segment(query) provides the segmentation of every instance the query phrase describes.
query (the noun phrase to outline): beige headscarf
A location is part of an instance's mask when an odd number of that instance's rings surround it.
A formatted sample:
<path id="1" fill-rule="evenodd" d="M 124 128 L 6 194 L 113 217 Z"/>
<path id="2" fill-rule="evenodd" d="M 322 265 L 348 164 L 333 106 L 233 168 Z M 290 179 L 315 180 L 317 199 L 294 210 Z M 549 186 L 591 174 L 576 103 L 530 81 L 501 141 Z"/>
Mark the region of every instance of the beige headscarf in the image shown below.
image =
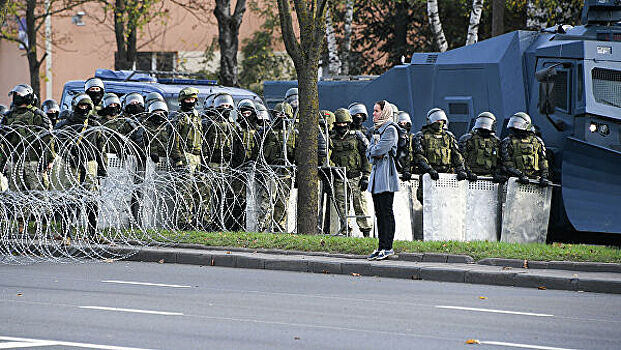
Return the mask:
<path id="1" fill-rule="evenodd" d="M 393 111 L 391 105 L 385 100 L 382 101 L 385 103 L 381 113 L 378 118 L 374 116 L 373 121 L 376 129 L 379 129 L 382 125 L 388 121 L 391 121 L 393 118 Z"/>

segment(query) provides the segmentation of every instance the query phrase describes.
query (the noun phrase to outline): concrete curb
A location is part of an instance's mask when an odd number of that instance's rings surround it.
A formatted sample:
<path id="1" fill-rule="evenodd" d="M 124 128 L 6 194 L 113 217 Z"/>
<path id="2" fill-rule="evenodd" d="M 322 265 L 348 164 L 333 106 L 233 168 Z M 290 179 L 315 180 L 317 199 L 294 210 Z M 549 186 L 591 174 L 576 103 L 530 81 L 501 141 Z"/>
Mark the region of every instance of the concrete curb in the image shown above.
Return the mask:
<path id="1" fill-rule="evenodd" d="M 400 259 L 392 259 L 385 261 L 367 261 L 356 256 L 350 257 L 340 257 L 320 255 L 271 254 L 262 252 L 215 249 L 188 248 L 141 248 L 125 259 L 131 261 L 188 264 L 195 265 L 288 271 L 365 276 L 478 284 L 534 288 L 621 294 L 621 274 L 612 272 L 587 272 L 575 273 L 575 270 L 510 268 L 483 264 L 449 262 L 449 257 L 430 255 L 426 261 L 415 261 Z M 127 247 L 112 248 L 123 254 L 129 252 Z M 434 259 L 441 260 L 441 262 L 428 262 Z"/>
<path id="2" fill-rule="evenodd" d="M 575 271 L 592 272 L 606 272 L 621 273 L 621 264 L 613 263 L 581 262 L 557 261 L 535 261 L 514 259 L 492 258 L 486 258 L 477 262 L 477 264 L 493 266 L 502 266 L 516 268 L 524 268 L 525 261 L 528 269 L 550 269 Z"/>

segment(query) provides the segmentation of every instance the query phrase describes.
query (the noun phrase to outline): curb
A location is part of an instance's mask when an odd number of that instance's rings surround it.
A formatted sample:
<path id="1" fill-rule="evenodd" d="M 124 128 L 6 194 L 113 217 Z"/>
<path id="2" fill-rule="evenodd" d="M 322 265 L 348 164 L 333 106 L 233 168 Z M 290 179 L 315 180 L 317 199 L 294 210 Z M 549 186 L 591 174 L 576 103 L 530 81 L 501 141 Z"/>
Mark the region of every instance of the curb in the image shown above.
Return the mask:
<path id="1" fill-rule="evenodd" d="M 585 272 L 589 275 L 572 273 L 576 270 L 501 268 L 484 264 L 462 263 L 448 263 L 449 257 L 441 254 L 428 256 L 427 262 L 419 262 L 400 259 L 390 259 L 386 261 L 367 261 L 355 256 L 349 258 L 319 255 L 271 254 L 252 251 L 236 251 L 219 249 L 157 248 L 143 248 L 125 259 L 129 261 L 171 263 L 210 266 L 304 272 L 361 276 L 370 276 L 405 279 L 520 287 L 532 288 L 621 294 L 621 276 L 610 273 Z M 128 248 L 113 248 L 120 253 L 128 253 Z M 444 264 L 436 263 L 429 263 L 429 259 L 443 260 Z M 413 259 L 418 257 L 425 254 L 418 254 Z"/>
<path id="2" fill-rule="evenodd" d="M 606 272 L 621 273 L 621 264 L 613 263 L 580 262 L 560 261 L 535 261 L 515 259 L 493 258 L 486 258 L 477 262 L 477 264 L 493 266 L 501 266 L 515 268 L 524 268 L 525 263 L 528 269 L 546 269 L 591 272 Z"/>

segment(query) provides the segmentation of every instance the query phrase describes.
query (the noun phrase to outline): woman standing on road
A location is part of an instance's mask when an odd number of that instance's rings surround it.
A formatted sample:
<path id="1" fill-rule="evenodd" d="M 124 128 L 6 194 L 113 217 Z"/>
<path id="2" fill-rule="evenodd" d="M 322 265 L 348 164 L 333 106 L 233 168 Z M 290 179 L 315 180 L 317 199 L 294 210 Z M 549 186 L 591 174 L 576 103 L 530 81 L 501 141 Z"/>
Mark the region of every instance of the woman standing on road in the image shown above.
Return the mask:
<path id="1" fill-rule="evenodd" d="M 393 210 L 394 193 L 399 190 L 399 180 L 394 158 L 397 151 L 398 133 L 396 125 L 393 121 L 393 111 L 391 105 L 385 100 L 377 102 L 374 106 L 373 119 L 375 126 L 366 155 L 372 165 L 372 169 L 367 189 L 372 195 L 377 223 L 379 240 L 378 249 L 368 256 L 367 260 L 382 260 L 394 254 L 392 247 L 395 231 L 395 220 Z"/>

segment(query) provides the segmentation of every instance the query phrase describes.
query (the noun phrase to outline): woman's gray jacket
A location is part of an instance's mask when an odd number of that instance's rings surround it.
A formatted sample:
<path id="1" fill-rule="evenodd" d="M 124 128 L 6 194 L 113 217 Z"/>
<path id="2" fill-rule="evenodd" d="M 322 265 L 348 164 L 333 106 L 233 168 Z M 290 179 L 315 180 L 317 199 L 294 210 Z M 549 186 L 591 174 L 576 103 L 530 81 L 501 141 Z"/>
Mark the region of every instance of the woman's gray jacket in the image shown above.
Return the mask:
<path id="1" fill-rule="evenodd" d="M 397 151 L 398 134 L 397 127 L 393 122 L 387 122 L 374 132 L 369 146 L 367 149 L 366 155 L 372 166 L 372 168 L 367 189 L 370 193 L 395 192 L 399 192 L 399 180 L 394 158 Z"/>

